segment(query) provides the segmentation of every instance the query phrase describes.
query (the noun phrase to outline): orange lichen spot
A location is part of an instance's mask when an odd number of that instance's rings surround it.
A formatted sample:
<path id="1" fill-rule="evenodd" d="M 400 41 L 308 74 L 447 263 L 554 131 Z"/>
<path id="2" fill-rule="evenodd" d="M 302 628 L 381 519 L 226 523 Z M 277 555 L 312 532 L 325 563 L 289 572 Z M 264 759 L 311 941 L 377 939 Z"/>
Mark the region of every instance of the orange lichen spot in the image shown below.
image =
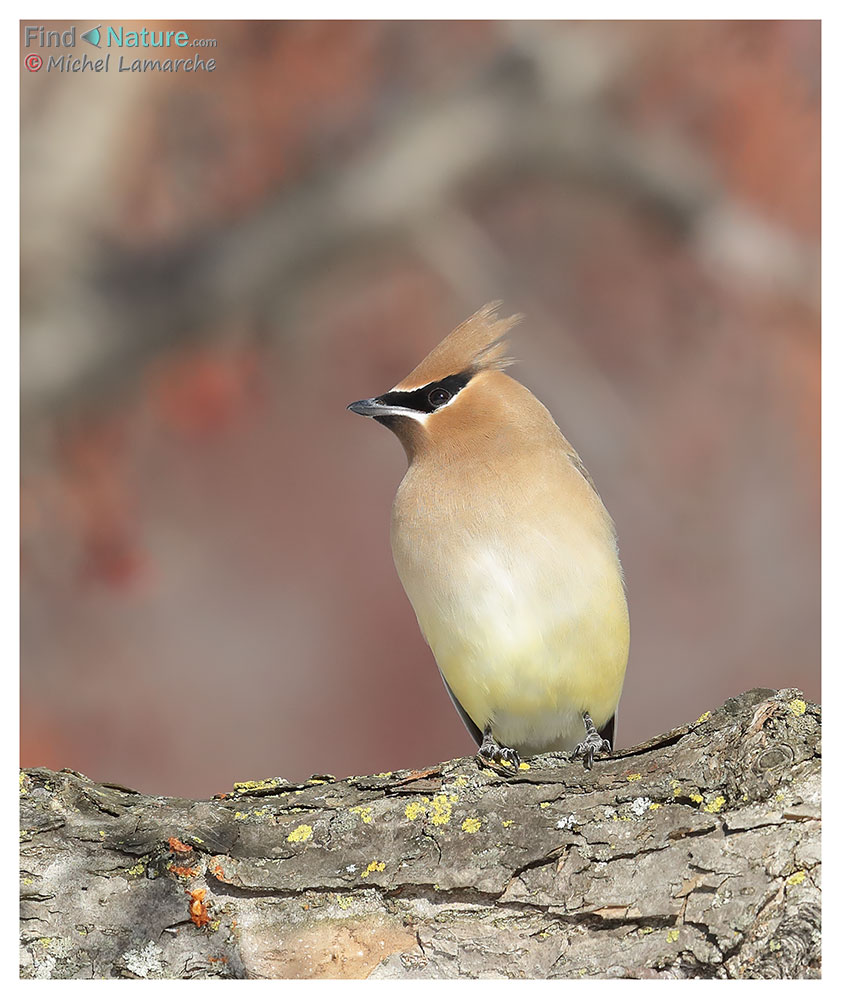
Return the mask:
<path id="1" fill-rule="evenodd" d="M 176 837 L 170 837 L 168 843 L 170 852 L 177 853 L 187 853 L 192 852 L 192 847 L 184 843 Z"/>
<path id="2" fill-rule="evenodd" d="M 179 877 L 187 878 L 196 877 L 200 873 L 198 867 L 190 867 L 171 864 L 167 866 L 169 871 Z"/>
<path id="3" fill-rule="evenodd" d="M 218 862 L 214 862 L 209 865 L 208 870 L 216 877 L 220 880 L 224 881 L 226 878 L 224 871 L 221 866 Z"/>
<path id="4" fill-rule="evenodd" d="M 220 963 L 227 964 L 229 959 L 224 956 L 212 956 L 208 957 L 208 963 Z"/>
<path id="5" fill-rule="evenodd" d="M 206 894 L 206 889 L 195 889 L 186 893 L 190 899 L 188 909 L 191 921 L 198 927 L 206 926 L 209 922 L 208 908 L 204 901 Z"/>

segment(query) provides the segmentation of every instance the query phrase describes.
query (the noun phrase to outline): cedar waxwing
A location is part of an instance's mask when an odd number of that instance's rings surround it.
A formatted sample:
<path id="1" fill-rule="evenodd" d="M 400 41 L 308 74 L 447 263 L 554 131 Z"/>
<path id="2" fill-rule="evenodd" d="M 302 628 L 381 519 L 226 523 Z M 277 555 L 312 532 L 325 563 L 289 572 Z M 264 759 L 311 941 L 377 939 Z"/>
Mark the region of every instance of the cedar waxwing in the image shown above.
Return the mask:
<path id="1" fill-rule="evenodd" d="M 392 505 L 391 542 L 396 569 L 452 699 L 484 758 L 518 766 L 520 755 L 573 750 L 590 769 L 595 753 L 609 750 L 629 652 L 629 619 L 613 523 L 580 459 L 545 408 L 526 388 L 501 370 L 509 363 L 502 338 L 521 317 L 497 318 L 498 303 L 490 303 L 457 327 L 400 383 L 381 396 L 353 403 L 347 408 L 389 427 L 402 443 L 410 463 Z"/>

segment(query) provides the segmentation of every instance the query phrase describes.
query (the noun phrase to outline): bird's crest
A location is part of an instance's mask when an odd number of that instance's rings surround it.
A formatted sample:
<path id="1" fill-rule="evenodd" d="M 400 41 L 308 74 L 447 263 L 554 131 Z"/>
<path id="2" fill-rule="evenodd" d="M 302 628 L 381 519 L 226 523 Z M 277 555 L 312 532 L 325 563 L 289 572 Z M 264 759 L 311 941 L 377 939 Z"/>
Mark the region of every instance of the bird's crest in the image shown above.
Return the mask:
<path id="1" fill-rule="evenodd" d="M 506 355 L 507 345 L 503 337 L 523 318 L 520 314 L 500 319 L 496 314 L 502 302 L 495 301 L 485 305 L 457 327 L 424 358 L 394 389 L 404 391 L 420 387 L 452 375 L 467 372 L 475 373 L 487 369 L 503 369 L 513 360 Z"/>

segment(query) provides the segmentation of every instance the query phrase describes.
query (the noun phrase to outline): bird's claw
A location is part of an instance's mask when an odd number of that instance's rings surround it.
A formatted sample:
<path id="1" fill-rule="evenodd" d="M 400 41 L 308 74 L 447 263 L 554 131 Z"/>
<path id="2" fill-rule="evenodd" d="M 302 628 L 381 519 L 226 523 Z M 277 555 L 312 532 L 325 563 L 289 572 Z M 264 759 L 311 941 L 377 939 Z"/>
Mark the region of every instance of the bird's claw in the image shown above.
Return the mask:
<path id="1" fill-rule="evenodd" d="M 610 741 L 601 737 L 595 727 L 589 714 L 585 712 L 583 718 L 587 731 L 585 739 L 576 746 L 571 756 L 572 760 L 582 756 L 585 769 L 591 770 L 596 754 L 604 752 L 608 753 L 612 750 Z"/>
<path id="2" fill-rule="evenodd" d="M 479 757 L 491 763 L 502 764 L 517 770 L 520 765 L 520 758 L 518 752 L 512 748 L 500 745 L 494 738 L 489 728 L 486 728 L 483 736 L 483 740 L 478 752 Z"/>

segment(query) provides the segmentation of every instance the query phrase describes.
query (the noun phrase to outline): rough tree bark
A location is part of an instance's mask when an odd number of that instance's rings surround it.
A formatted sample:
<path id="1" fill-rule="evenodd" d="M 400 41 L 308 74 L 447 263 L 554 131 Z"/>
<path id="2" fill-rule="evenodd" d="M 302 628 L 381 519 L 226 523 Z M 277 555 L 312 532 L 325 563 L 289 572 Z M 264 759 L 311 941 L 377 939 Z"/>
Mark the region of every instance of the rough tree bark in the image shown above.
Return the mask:
<path id="1" fill-rule="evenodd" d="M 577 764 L 537 757 L 528 768 L 502 775 L 466 757 L 424 770 L 336 780 L 325 775 L 296 785 L 277 778 L 239 785 L 210 802 L 150 797 L 71 772 L 22 771 L 22 975 L 27 978 L 384 977 L 581 977 L 724 978 L 819 977 L 820 709 L 795 690 L 753 690 L 648 743 L 598 761 L 590 773 Z"/>

